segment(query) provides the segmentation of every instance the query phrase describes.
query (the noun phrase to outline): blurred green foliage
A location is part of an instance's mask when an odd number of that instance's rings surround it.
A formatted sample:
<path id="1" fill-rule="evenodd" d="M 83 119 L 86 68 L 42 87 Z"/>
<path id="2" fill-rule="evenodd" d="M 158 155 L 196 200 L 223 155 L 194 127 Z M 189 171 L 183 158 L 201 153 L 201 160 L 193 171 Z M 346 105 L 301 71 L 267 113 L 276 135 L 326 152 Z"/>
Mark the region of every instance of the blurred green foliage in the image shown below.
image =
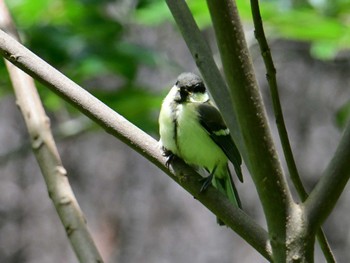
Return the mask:
<path id="1" fill-rule="evenodd" d="M 311 42 L 311 54 L 320 59 L 332 59 L 340 49 L 350 49 L 350 0 L 312 0 L 308 1 L 302 0 L 298 1 L 284 0 L 261 0 L 260 3 L 261 12 L 265 28 L 268 34 L 268 39 L 279 38 L 283 38 Z M 153 25 L 161 23 L 167 20 L 172 20 L 171 15 L 167 8 L 165 1 L 155 0 L 149 2 L 149 5 L 136 10 L 135 17 L 138 22 L 144 24 Z M 210 16 L 205 1 L 191 0 L 186 0 L 200 27 L 204 28 L 210 25 Z M 250 0 L 236 0 L 240 14 L 246 23 L 252 23 L 250 4 Z"/>
<path id="2" fill-rule="evenodd" d="M 281 38 L 305 42 L 310 43 L 310 53 L 314 58 L 324 60 L 331 60 L 335 58 L 340 51 L 349 51 L 350 45 L 350 0 L 260 0 L 260 8 L 265 30 L 270 41 L 274 39 Z M 142 24 L 153 25 L 173 20 L 165 2 L 161 0 L 148 1 L 148 5 L 142 7 L 135 12 L 135 20 Z M 206 5 L 206 1 L 190 0 L 186 0 L 199 26 L 203 29 L 211 25 L 210 15 Z M 237 5 L 240 15 L 246 24 L 253 26 L 250 4 L 250 0 L 236 0 Z M 336 122 L 339 127 L 343 128 L 346 123 L 350 118 L 350 101 L 340 109 L 336 116 Z"/>
<path id="3" fill-rule="evenodd" d="M 82 85 L 108 105 L 142 128 L 152 132 L 156 132 L 156 114 L 160 106 L 162 95 L 157 94 L 143 83 L 137 83 L 137 75 L 140 67 L 162 68 L 162 55 L 153 50 L 130 42 L 125 37 L 130 25 L 137 23 L 143 26 L 155 26 L 167 21 L 173 20 L 164 0 L 49 0 L 6 0 L 8 5 L 25 44 L 30 49 L 78 83 Z M 261 0 L 261 6 L 262 16 L 269 40 L 277 37 L 310 42 L 312 55 L 320 59 L 333 59 L 337 52 L 350 47 L 350 0 Z M 211 26 L 210 17 L 205 0 L 187 0 L 197 22 L 202 29 Z M 64 109 L 74 114 L 74 110 L 54 94 L 46 89 L 40 88 L 40 93 L 47 108 L 54 113 Z M 250 0 L 236 0 L 241 15 L 247 24 L 252 24 L 250 5 Z M 8 89 L 0 88 L 0 96 L 9 91 L 10 84 L 5 69 L 2 65 L 0 71 L 1 76 L 0 85 Z M 105 88 L 105 79 L 116 79 L 114 86 Z"/>
<path id="4" fill-rule="evenodd" d="M 103 0 L 34 0 L 9 0 L 7 3 L 20 33 L 24 44 L 30 49 L 76 82 L 85 87 L 89 87 L 89 91 L 118 112 L 122 114 L 133 123 L 150 132 L 155 132 L 157 118 L 155 114 L 159 109 L 162 97 L 148 87 L 141 83 L 137 85 L 136 80 L 138 71 L 141 66 L 154 67 L 158 66 L 161 55 L 147 48 L 126 41 L 124 37 L 128 29 L 128 18 L 110 12 L 111 6 L 117 1 Z M 40 94 L 47 109 L 53 113 L 68 110 L 72 115 L 76 112 L 61 99 L 47 89 L 39 88 Z M 8 78 L 2 78 L 0 84 L 4 87 L 10 87 Z M 105 79 L 112 79 L 116 80 L 114 85 L 108 84 L 108 88 L 105 87 Z M 5 70 L 2 66 L 0 73 L 3 77 L 7 75 Z"/>

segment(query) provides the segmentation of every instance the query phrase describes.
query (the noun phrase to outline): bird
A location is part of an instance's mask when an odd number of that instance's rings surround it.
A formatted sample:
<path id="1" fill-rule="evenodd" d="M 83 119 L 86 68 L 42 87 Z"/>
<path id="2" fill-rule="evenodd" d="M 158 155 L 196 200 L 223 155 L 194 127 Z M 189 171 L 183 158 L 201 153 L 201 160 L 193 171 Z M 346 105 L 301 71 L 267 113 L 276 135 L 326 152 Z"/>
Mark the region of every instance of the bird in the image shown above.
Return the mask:
<path id="1" fill-rule="evenodd" d="M 159 116 L 159 124 L 160 144 L 164 155 L 168 158 L 167 165 L 175 155 L 182 159 L 188 164 L 196 168 L 203 168 L 209 173 L 208 177 L 204 178 L 204 182 L 200 190 L 201 192 L 206 190 L 211 184 L 227 197 L 235 207 L 242 208 L 240 199 L 231 175 L 228 164 L 232 163 L 236 174 L 239 180 L 243 183 L 243 177 L 241 169 L 242 159 L 239 151 L 231 137 L 230 132 L 225 123 L 221 114 L 210 98 L 204 83 L 200 77 L 193 73 L 186 72 L 179 75 L 176 82 L 163 100 Z M 218 224 L 223 225 L 222 221 L 218 218 Z"/>

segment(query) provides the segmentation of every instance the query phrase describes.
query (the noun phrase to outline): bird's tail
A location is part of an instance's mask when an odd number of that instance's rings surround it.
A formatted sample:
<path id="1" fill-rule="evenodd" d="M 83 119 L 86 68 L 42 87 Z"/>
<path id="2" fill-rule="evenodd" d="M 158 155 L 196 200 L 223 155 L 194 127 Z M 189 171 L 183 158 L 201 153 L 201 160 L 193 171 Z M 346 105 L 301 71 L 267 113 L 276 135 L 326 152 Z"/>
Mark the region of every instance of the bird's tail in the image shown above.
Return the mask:
<path id="1" fill-rule="evenodd" d="M 214 175 L 212 181 L 213 186 L 215 187 L 229 199 L 233 205 L 241 209 L 242 208 L 240 199 L 236 188 L 229 170 L 227 166 L 225 169 L 225 174 L 224 176 L 220 175 L 221 176 Z M 218 220 L 217 220 L 220 225 L 223 225 L 223 223 L 218 217 Z"/>

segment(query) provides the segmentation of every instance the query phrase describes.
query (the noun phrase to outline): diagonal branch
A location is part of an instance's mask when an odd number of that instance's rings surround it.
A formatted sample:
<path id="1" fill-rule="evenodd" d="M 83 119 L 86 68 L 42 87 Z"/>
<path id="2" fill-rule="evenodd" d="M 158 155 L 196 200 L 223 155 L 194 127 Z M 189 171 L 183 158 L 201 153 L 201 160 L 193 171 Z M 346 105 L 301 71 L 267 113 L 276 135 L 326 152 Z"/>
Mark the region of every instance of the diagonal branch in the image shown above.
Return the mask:
<path id="1" fill-rule="evenodd" d="M 267 72 L 266 77 L 269 85 L 275 117 L 276 124 L 285 158 L 291 179 L 295 187 L 302 202 L 304 202 L 308 195 L 303 185 L 296 165 L 289 140 L 282 109 L 280 102 L 277 82 L 276 75 L 276 71 L 269 46 L 265 34 L 259 6 L 259 0 L 250 0 L 255 31 L 255 36 L 258 42 Z M 328 263 L 336 261 L 322 228 L 317 231 L 317 239 Z"/>
<path id="2" fill-rule="evenodd" d="M 241 236 L 267 259 L 271 259 L 271 251 L 266 231 L 264 230 L 243 212 L 239 209 L 234 208 L 228 200 L 214 188 L 210 187 L 205 193 L 200 193 L 201 183 L 199 179 L 201 177 L 180 160 L 176 160 L 173 165 L 173 169 L 168 170 L 165 164 L 166 159 L 162 154 L 156 141 L 148 135 L 108 107 L 82 88 L 59 72 L 6 34 L 0 30 L 0 54 L 27 73 L 51 89 L 65 100 L 71 104 L 102 127 L 108 132 L 119 139 L 146 158 L 165 172 L 211 211 L 225 222 L 225 224 L 231 228 Z"/>
<path id="3" fill-rule="evenodd" d="M 329 164 L 320 180 L 310 194 L 305 203 L 305 211 L 311 224 L 315 229 L 319 228 L 324 221 L 329 215 L 334 207 L 345 187 L 350 177 L 350 122 L 348 122 L 333 158 L 332 159 Z"/>
<path id="4" fill-rule="evenodd" d="M 80 262 L 103 262 L 101 257 L 87 228 L 85 219 L 72 190 L 69 184 L 67 175 L 62 163 L 54 140 L 51 132 L 49 119 L 46 115 L 35 86 L 33 79 L 10 62 L 5 60 L 6 65 L 13 85 L 18 105 L 21 111 L 25 121 L 31 140 L 32 147 L 46 183 L 50 197 L 54 205 L 64 227 L 73 249 Z M 14 25 L 4 2 L 0 0 L 0 27 L 10 32 L 14 37 L 19 38 Z"/>

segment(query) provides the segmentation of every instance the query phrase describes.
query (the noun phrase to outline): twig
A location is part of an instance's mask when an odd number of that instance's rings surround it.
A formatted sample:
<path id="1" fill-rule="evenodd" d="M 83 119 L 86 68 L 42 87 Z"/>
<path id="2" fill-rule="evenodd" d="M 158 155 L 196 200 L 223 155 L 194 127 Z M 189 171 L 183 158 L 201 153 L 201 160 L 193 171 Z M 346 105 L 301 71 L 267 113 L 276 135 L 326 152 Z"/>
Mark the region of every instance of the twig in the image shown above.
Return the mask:
<path id="1" fill-rule="evenodd" d="M 255 29 L 255 36 L 259 44 L 264 63 L 267 71 L 266 77 L 268 81 L 272 100 L 275 117 L 276 124 L 278 129 L 279 135 L 289 172 L 291 178 L 302 201 L 306 200 L 307 194 L 302 184 L 295 162 L 294 158 L 289 141 L 288 135 L 284 120 L 282 108 L 280 103 L 279 96 L 278 87 L 276 77 L 276 70 L 272 58 L 270 49 L 266 39 L 264 31 L 261 17 L 259 7 L 258 0 L 251 0 L 252 13 Z"/>
<path id="2" fill-rule="evenodd" d="M 87 228 L 85 219 L 71 188 L 69 184 L 67 176 L 56 147 L 50 128 L 49 120 L 45 113 L 32 78 L 9 62 L 5 61 L 7 66 L 16 96 L 18 105 L 24 118 L 31 140 L 32 147 L 36 157 L 46 183 L 50 197 L 62 222 L 72 246 L 80 262 L 84 262 L 94 263 L 98 262 L 102 263 L 103 261 Z M 13 36 L 19 38 L 5 4 L 2 0 L 0 2 L 0 27 L 11 32 Z"/>
<path id="3" fill-rule="evenodd" d="M 276 71 L 269 46 L 265 34 L 259 6 L 259 0 L 250 0 L 255 31 L 255 36 L 258 42 L 267 72 L 266 77 L 268 81 L 272 100 L 276 123 L 285 158 L 291 179 L 297 191 L 302 202 L 304 202 L 308 195 L 303 185 L 299 174 L 297 168 L 292 151 L 284 119 L 282 108 L 280 103 L 277 80 L 276 77 Z M 317 238 L 320 244 L 320 246 L 326 258 L 329 263 L 336 261 L 322 228 L 317 232 Z"/>
<path id="4" fill-rule="evenodd" d="M 350 122 L 348 122 L 336 151 L 332 159 L 323 174 L 321 178 L 305 202 L 305 211 L 307 214 L 311 226 L 317 229 L 321 225 L 331 212 L 344 189 L 350 177 Z"/>
<path id="5" fill-rule="evenodd" d="M 168 169 L 165 164 L 166 160 L 162 154 L 156 141 L 148 135 L 90 94 L 85 90 L 59 72 L 6 34 L 0 30 L 0 53 L 18 67 L 48 87 L 60 96 L 102 127 L 108 132 L 119 139 L 146 158 L 166 173 L 174 180 L 178 183 L 211 211 L 225 222 L 225 224 L 231 228 L 241 236 L 267 259 L 271 259 L 271 251 L 268 240 L 266 231 L 256 224 L 252 219 L 239 209 L 234 208 L 229 201 L 214 188 L 210 187 L 205 193 L 200 193 L 201 184 L 199 180 L 200 176 L 184 163 L 180 160 L 174 161 L 174 169 L 181 172 L 176 173 L 173 169 Z"/>

